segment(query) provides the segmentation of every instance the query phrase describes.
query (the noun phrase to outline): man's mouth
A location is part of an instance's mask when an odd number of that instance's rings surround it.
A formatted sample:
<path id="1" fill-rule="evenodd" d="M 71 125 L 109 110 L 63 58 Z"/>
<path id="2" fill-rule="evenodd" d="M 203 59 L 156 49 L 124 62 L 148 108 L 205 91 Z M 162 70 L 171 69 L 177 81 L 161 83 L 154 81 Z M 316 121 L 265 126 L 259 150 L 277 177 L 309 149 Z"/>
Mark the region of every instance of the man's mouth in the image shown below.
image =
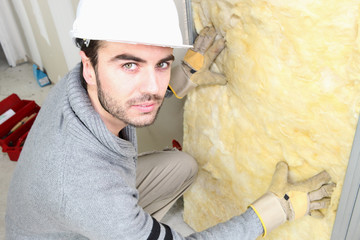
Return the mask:
<path id="1" fill-rule="evenodd" d="M 141 113 L 148 114 L 146 113 L 150 113 L 156 110 L 161 104 L 163 99 L 158 95 L 154 95 L 146 94 L 140 97 L 136 98 L 135 98 L 129 101 L 128 103 L 131 108 Z"/>
<path id="2" fill-rule="evenodd" d="M 136 109 L 138 111 L 142 113 L 149 113 L 153 111 L 154 111 L 155 108 L 157 104 L 154 102 L 150 102 L 148 103 L 143 103 L 132 105 L 132 107 Z"/>

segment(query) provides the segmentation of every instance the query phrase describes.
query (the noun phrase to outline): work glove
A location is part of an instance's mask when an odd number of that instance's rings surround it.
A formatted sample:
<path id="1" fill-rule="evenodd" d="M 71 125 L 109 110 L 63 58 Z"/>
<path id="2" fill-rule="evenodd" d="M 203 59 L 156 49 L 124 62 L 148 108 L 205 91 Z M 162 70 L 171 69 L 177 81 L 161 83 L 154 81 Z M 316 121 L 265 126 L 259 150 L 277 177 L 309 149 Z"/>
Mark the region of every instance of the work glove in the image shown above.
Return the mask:
<path id="1" fill-rule="evenodd" d="M 199 35 L 196 39 L 193 48 L 188 50 L 184 57 L 182 64 L 179 65 L 178 68 L 174 68 L 169 85 L 169 86 L 177 98 L 182 98 L 191 90 L 200 85 L 225 85 L 227 81 L 224 75 L 210 71 L 210 67 L 216 58 L 225 47 L 225 41 L 222 37 L 216 40 L 217 35 L 216 30 L 212 27 L 206 27 L 201 30 Z"/>
<path id="2" fill-rule="evenodd" d="M 333 183 L 329 183 L 331 179 L 330 175 L 325 170 L 316 175 L 304 181 L 293 183 L 289 181 L 288 174 L 288 166 L 286 162 L 279 162 L 276 167 L 268 192 L 258 199 L 252 204 L 249 206 L 253 209 L 260 219 L 264 229 L 264 236 L 286 221 L 294 220 L 306 215 L 312 215 L 314 212 L 317 216 L 322 215 L 319 209 L 327 208 L 330 204 L 330 198 L 336 185 Z"/>

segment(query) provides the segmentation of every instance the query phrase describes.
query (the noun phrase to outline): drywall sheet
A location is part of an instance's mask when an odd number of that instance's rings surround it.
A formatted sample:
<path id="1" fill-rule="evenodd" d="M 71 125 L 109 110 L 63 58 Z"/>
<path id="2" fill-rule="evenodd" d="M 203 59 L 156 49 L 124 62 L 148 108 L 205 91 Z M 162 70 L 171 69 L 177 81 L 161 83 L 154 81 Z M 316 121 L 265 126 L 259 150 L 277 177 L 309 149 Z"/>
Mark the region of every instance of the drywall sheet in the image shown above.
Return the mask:
<path id="1" fill-rule="evenodd" d="M 267 239 L 329 239 L 334 221 L 355 131 L 360 104 L 360 63 L 359 40 L 360 0 L 305 0 L 301 1 L 259 0 L 192 0 L 195 25 L 198 32 L 206 25 L 213 25 L 226 39 L 227 48 L 219 55 L 213 70 L 223 72 L 228 80 L 227 86 L 215 86 L 199 87 L 189 94 L 185 104 L 184 123 L 184 149 L 196 158 L 200 167 L 197 181 L 185 195 L 185 205 L 184 216 L 187 223 L 195 229 L 199 231 L 230 218 L 245 211 L 248 205 L 264 193 L 269 185 L 277 162 L 283 160 L 288 162 L 292 179 L 296 181 L 306 179 L 324 169 L 330 173 L 337 186 L 329 209 L 323 212 L 324 218 L 320 219 L 308 216 L 293 222 L 285 224 L 268 235 Z"/>

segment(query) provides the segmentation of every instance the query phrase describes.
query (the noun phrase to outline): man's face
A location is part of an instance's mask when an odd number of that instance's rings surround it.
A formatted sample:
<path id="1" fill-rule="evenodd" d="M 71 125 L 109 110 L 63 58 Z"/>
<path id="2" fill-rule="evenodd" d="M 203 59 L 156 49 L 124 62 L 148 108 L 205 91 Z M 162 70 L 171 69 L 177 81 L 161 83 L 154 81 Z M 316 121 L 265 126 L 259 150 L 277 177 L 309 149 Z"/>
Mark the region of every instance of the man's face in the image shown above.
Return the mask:
<path id="1" fill-rule="evenodd" d="M 172 54 L 172 48 L 143 45 L 129 44 L 109 42 L 104 42 L 98 53 L 98 62 L 96 70 L 95 68 L 97 87 L 97 93 L 99 101 L 104 110 L 126 125 L 129 124 L 137 127 L 148 126 L 154 122 L 162 104 L 164 97 L 170 78 L 170 68 L 174 58 Z"/>

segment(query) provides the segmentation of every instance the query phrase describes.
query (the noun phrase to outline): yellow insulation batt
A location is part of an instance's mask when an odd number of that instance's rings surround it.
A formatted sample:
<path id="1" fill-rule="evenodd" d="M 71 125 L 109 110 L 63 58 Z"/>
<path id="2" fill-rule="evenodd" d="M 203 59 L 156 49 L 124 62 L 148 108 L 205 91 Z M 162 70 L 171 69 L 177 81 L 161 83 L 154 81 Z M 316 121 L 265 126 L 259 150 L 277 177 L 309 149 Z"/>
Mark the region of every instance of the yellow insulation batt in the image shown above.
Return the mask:
<path id="1" fill-rule="evenodd" d="M 200 168 L 196 182 L 185 195 L 184 219 L 190 226 L 199 231 L 226 220 L 245 211 L 249 204 L 266 192 L 269 185 L 277 162 L 284 159 L 290 165 L 290 178 L 295 181 L 306 179 L 323 170 L 327 170 L 337 184 L 329 210 L 323 211 L 324 218 L 320 219 L 308 216 L 283 225 L 268 235 L 267 239 L 330 239 L 354 135 L 360 107 L 360 60 L 359 43 L 360 0 L 307 0 L 295 1 L 273 0 L 193 0 L 192 4 L 195 23 L 198 32 L 205 26 L 213 26 L 225 37 L 227 46 L 217 59 L 212 69 L 226 74 L 228 82 L 226 86 L 214 86 L 198 87 L 188 95 L 185 105 L 184 128 L 184 150 L 194 156 L 198 161 Z"/>

